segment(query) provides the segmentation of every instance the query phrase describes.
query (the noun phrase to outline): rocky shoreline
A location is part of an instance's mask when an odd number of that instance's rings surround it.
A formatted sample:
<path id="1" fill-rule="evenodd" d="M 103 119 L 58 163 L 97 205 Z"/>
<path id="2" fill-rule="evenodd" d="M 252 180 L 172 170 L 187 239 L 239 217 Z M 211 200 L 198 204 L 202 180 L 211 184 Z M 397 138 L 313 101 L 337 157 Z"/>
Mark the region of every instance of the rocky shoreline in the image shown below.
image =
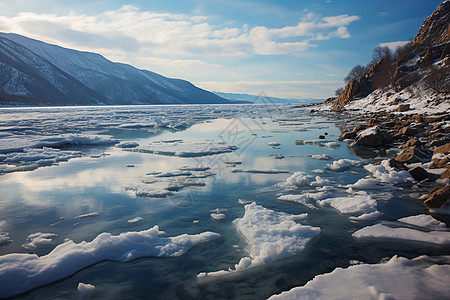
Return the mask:
<path id="1" fill-rule="evenodd" d="M 387 150 L 402 149 L 399 154 L 389 159 L 390 166 L 396 169 L 408 171 L 414 179 L 421 183 L 427 182 L 431 183 L 428 195 L 422 199 L 426 207 L 430 209 L 441 209 L 441 211 L 449 211 L 450 201 L 450 113 L 444 112 L 431 115 L 421 114 L 404 114 L 397 112 L 364 113 L 352 111 L 342 111 L 338 113 L 329 111 L 330 115 L 340 120 L 340 126 L 341 134 L 337 140 L 348 142 L 349 146 L 356 149 L 362 147 L 375 148 Z M 310 114 L 323 113 L 323 109 L 319 111 L 310 106 Z"/>

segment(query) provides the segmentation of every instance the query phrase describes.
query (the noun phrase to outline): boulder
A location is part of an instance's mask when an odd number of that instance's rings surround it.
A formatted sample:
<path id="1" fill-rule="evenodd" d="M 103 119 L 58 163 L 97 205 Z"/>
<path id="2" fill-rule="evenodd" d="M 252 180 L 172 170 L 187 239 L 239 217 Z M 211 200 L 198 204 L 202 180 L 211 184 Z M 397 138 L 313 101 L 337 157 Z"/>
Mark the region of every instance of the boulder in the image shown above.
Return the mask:
<path id="1" fill-rule="evenodd" d="M 450 152 L 450 143 L 448 143 L 446 144 L 438 147 L 434 150 L 433 154 L 437 154 L 441 153 L 442 154 L 449 154 Z"/>
<path id="2" fill-rule="evenodd" d="M 440 179 L 450 179 L 450 168 L 447 168 L 445 172 L 441 175 Z"/>
<path id="3" fill-rule="evenodd" d="M 411 138 L 413 139 L 408 140 L 405 144 L 400 147 L 402 148 L 406 148 L 417 147 L 421 147 L 422 145 L 422 143 L 418 140 L 415 138 Z"/>
<path id="4" fill-rule="evenodd" d="M 324 135 L 320 135 L 316 138 L 319 139 L 325 139 L 325 136 Z"/>
<path id="5" fill-rule="evenodd" d="M 418 166 L 408 170 L 408 171 L 414 179 L 420 182 L 424 180 L 429 179 L 429 173 L 424 169 Z"/>
<path id="6" fill-rule="evenodd" d="M 397 98 L 393 100 L 391 104 L 392 105 L 398 105 L 401 101 L 401 99 L 399 98 Z"/>
<path id="7" fill-rule="evenodd" d="M 391 158 L 390 160 L 389 158 L 389 163 L 391 167 L 396 168 L 402 170 L 407 170 L 409 169 L 405 166 L 406 165 L 398 161 L 393 158 Z"/>
<path id="8" fill-rule="evenodd" d="M 433 164 L 429 167 L 432 169 L 441 168 L 450 168 L 450 157 L 448 156 L 438 157 L 440 156 L 434 156 L 432 159 Z"/>
<path id="9" fill-rule="evenodd" d="M 376 147 L 381 146 L 392 143 L 394 141 L 393 140 L 392 136 L 388 133 L 382 131 L 378 126 L 373 126 L 375 127 L 370 127 L 358 133 L 355 142 L 352 143 L 351 146 L 363 146 Z"/>
<path id="10" fill-rule="evenodd" d="M 439 139 L 441 140 L 434 140 L 430 142 L 430 147 L 438 147 L 444 145 L 448 143 L 448 140 L 444 139 Z"/>
<path id="11" fill-rule="evenodd" d="M 439 208 L 443 205 L 449 200 L 450 200 L 450 186 L 445 186 L 441 188 L 436 188 L 430 191 L 424 203 L 425 203 L 426 207 L 431 208 Z"/>
<path id="12" fill-rule="evenodd" d="M 356 137 L 357 133 L 354 131 L 346 131 L 341 133 L 338 139 L 341 140 L 350 139 L 354 139 Z"/>
<path id="13" fill-rule="evenodd" d="M 404 112 L 409 110 L 410 109 L 410 105 L 408 104 L 402 104 L 400 105 L 399 105 L 395 111 L 400 112 Z"/>
<path id="14" fill-rule="evenodd" d="M 413 163 L 424 162 L 428 160 L 428 154 L 425 149 L 420 149 L 416 147 L 411 147 L 413 148 L 407 148 L 396 157 L 395 160 L 402 163 L 409 164 Z"/>
<path id="15" fill-rule="evenodd" d="M 407 127 L 403 127 L 397 131 L 397 135 L 398 134 L 409 136 L 414 136 L 418 134 L 419 132 L 418 130 L 413 128 Z"/>
<path id="16" fill-rule="evenodd" d="M 360 124 L 362 125 L 358 125 L 354 127 L 352 131 L 356 133 L 358 133 L 360 131 L 367 129 L 368 126 L 366 125 Z"/>

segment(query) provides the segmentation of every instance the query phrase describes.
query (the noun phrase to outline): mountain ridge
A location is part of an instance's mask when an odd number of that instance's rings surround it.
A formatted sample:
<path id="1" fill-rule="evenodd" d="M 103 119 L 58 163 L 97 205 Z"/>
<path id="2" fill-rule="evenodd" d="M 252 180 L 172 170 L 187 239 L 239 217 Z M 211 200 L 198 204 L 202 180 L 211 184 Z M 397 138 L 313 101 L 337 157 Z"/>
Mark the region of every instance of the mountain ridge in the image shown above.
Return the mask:
<path id="1" fill-rule="evenodd" d="M 139 69 L 127 64 L 113 62 L 96 53 L 79 51 L 43 42 L 12 33 L 0 33 L 0 47 L 10 47 L 9 55 L 3 50 L 0 54 L 0 59 L 2 80 L 0 82 L 0 104 L 7 105 L 25 104 L 36 105 L 106 105 L 159 104 L 225 104 L 231 102 L 210 92 L 197 87 L 190 82 L 180 79 L 168 78 L 153 72 Z M 49 70 L 53 70 L 49 78 L 45 78 L 44 74 L 36 75 L 39 71 L 34 64 L 26 66 L 26 61 L 39 61 Z M 11 65 L 11 52 L 16 61 L 22 61 L 20 70 Z M 52 82 L 55 77 L 66 78 L 65 82 Z M 79 91 L 75 94 L 68 93 L 74 89 Z M 24 74 L 21 70 L 28 70 Z M 20 74 L 19 79 L 16 74 Z"/>

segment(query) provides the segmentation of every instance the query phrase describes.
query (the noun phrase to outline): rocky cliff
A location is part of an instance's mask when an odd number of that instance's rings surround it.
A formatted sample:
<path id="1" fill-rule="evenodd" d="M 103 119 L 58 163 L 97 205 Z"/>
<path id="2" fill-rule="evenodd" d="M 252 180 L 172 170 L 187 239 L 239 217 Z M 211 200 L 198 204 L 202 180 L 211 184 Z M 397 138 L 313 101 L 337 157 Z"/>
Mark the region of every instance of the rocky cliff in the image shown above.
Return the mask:
<path id="1" fill-rule="evenodd" d="M 432 93 L 448 95 L 450 90 L 450 0 L 446 0 L 440 4 L 430 16 L 425 19 L 418 33 L 410 43 L 397 51 L 394 55 L 384 58 L 372 65 L 369 71 L 365 76 L 351 80 L 346 86 L 343 91 L 333 104 L 332 108 L 337 111 L 341 110 L 349 103 L 359 98 L 363 98 L 378 90 L 378 93 L 382 96 L 381 90 L 387 93 L 398 92 L 413 87 L 422 90 L 430 89 Z"/>

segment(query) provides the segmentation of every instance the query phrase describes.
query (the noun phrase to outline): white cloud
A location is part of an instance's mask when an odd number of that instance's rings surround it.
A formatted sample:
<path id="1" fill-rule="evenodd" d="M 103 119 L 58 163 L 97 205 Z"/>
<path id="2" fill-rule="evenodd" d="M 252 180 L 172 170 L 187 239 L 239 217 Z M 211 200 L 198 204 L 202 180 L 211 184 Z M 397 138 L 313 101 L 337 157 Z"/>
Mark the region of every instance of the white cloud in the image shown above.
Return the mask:
<path id="1" fill-rule="evenodd" d="M 398 48 L 404 46 L 410 42 L 408 41 L 398 41 L 394 42 L 380 43 L 379 46 L 383 47 L 387 47 L 391 50 L 394 51 Z"/>
<path id="2" fill-rule="evenodd" d="M 20 34 L 69 47 L 97 52 L 106 51 L 106 55 L 111 54 L 116 55 L 120 52 L 145 52 L 148 56 L 181 57 L 196 57 L 200 55 L 223 56 L 268 55 L 293 54 L 298 53 L 315 46 L 311 41 L 316 40 L 334 38 L 346 38 L 350 37 L 347 26 L 360 18 L 356 16 L 342 15 L 322 18 L 316 15 L 309 14 L 305 20 L 294 26 L 287 26 L 280 28 L 268 28 L 264 26 L 249 27 L 227 27 L 210 23 L 210 18 L 206 16 L 190 16 L 182 14 L 162 13 L 141 10 L 135 6 L 125 5 L 118 9 L 107 11 L 94 15 L 90 15 L 71 13 L 64 15 L 31 13 L 20 13 L 14 16 L 0 16 L 0 30 Z"/>

